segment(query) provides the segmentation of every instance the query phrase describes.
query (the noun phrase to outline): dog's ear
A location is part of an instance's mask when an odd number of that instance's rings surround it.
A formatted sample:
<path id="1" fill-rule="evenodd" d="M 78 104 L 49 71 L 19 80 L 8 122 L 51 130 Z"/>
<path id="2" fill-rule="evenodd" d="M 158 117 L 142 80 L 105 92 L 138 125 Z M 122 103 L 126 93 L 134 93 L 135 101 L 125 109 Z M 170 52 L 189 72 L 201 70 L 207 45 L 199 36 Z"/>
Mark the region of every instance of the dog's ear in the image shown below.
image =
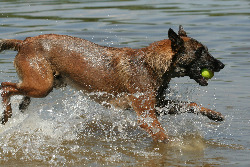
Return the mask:
<path id="1" fill-rule="evenodd" d="M 178 35 L 183 37 L 187 37 L 187 35 L 182 26 L 181 24 L 179 27 Z"/>
<path id="2" fill-rule="evenodd" d="M 184 42 L 182 38 L 178 35 L 170 28 L 168 32 L 168 36 L 171 41 L 171 44 L 172 50 L 177 52 L 183 45 L 184 47 Z"/>

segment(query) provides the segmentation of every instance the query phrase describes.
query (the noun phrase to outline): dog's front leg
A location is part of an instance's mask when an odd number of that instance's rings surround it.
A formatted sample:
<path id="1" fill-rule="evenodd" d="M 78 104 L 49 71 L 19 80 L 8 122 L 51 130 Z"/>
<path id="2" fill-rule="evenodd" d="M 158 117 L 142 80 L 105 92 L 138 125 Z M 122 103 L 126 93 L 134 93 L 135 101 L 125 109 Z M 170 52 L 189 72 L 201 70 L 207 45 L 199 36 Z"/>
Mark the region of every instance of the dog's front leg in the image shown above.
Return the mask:
<path id="1" fill-rule="evenodd" d="M 158 113 L 160 115 L 161 113 L 168 114 L 178 114 L 187 112 L 192 113 L 200 113 L 205 116 L 206 116 L 210 119 L 216 121 L 223 121 L 224 119 L 224 118 L 220 112 L 217 112 L 201 106 L 196 103 L 192 102 L 188 102 L 169 100 L 162 100 L 157 102 L 157 107 L 162 108 L 163 108 L 163 112 L 161 111 L 157 111 L 157 115 Z"/>
<path id="2" fill-rule="evenodd" d="M 210 119 L 216 121 L 223 121 L 224 119 L 223 115 L 219 112 L 214 111 L 207 108 L 203 107 L 202 106 L 195 103 L 187 103 L 186 106 L 190 111 L 193 111 L 198 110 L 202 115 L 206 116 Z"/>
<path id="3" fill-rule="evenodd" d="M 165 131 L 162 127 L 156 116 L 155 109 L 155 100 L 154 96 L 141 93 L 141 95 L 131 95 L 129 98 L 132 103 L 132 106 L 135 111 L 136 111 L 138 118 L 138 122 L 141 128 L 142 128 L 148 132 L 152 137 L 155 141 L 166 142 L 168 142 L 168 137 L 165 133 Z"/>

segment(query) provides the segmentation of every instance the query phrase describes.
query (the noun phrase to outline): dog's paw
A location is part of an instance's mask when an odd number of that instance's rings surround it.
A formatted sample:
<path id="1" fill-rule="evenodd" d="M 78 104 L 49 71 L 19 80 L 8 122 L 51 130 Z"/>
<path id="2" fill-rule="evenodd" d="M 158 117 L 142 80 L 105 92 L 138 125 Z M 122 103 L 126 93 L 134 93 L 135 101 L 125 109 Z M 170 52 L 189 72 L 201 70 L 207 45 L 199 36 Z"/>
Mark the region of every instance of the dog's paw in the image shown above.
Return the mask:
<path id="1" fill-rule="evenodd" d="M 225 119 L 223 115 L 219 112 L 213 111 L 214 110 L 209 110 L 205 112 L 203 111 L 201 111 L 201 114 L 208 117 L 210 119 L 216 121 L 224 121 Z"/>

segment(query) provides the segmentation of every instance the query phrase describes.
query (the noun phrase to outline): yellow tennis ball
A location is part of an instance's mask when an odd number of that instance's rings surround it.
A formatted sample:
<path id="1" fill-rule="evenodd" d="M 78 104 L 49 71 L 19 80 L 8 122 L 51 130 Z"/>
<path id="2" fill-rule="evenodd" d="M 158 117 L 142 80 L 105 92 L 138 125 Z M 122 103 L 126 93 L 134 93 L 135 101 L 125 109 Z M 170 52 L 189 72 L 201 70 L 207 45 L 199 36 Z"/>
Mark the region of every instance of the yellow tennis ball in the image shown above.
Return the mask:
<path id="1" fill-rule="evenodd" d="M 201 70 L 201 75 L 206 79 L 210 79 L 214 76 L 214 72 L 205 68 Z"/>

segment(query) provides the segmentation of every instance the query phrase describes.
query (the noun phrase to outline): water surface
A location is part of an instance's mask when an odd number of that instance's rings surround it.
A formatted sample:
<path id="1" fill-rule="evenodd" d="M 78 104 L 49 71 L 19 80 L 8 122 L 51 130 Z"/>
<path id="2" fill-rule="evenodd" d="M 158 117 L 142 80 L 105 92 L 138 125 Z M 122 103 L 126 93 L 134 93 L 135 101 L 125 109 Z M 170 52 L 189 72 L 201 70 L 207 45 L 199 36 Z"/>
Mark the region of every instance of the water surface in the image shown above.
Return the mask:
<path id="1" fill-rule="evenodd" d="M 225 68 L 212 79 L 207 87 L 201 87 L 188 78 L 178 78 L 171 81 L 169 98 L 193 101 L 220 112 L 227 118 L 224 122 L 213 122 L 199 115 L 186 114 L 174 116 L 160 116 L 160 120 L 173 140 L 168 144 L 156 143 L 142 130 L 137 125 L 135 112 L 113 109 L 107 109 L 92 101 L 87 96 L 70 88 L 66 88 L 55 90 L 47 97 L 43 99 L 34 99 L 26 113 L 20 113 L 17 108 L 21 97 L 12 98 L 13 108 L 13 118 L 4 126 L 0 125 L 0 166 L 132 166 L 249 166 L 250 142 L 250 102 L 250 82 L 250 22 L 249 1 L 245 0 L 234 1 L 230 0 L 196 0 L 188 2 L 179 0 L 166 1 L 162 0 L 149 1 L 145 0 L 116 1 L 112 0 L 78 1 L 74 0 L 63 1 L 55 0 L 31 1 L 1 0 L 0 5 L 0 38 L 6 38 L 25 39 L 26 37 L 49 33 L 64 34 L 83 38 L 102 45 L 117 47 L 126 47 L 139 48 L 167 37 L 168 28 L 173 28 L 176 32 L 180 23 L 190 36 L 207 45 L 212 55 L 226 64 Z M 12 62 L 16 53 L 12 51 L 4 51 L 0 56 L 0 74 L 1 82 L 6 81 L 17 82 L 18 79 Z"/>

